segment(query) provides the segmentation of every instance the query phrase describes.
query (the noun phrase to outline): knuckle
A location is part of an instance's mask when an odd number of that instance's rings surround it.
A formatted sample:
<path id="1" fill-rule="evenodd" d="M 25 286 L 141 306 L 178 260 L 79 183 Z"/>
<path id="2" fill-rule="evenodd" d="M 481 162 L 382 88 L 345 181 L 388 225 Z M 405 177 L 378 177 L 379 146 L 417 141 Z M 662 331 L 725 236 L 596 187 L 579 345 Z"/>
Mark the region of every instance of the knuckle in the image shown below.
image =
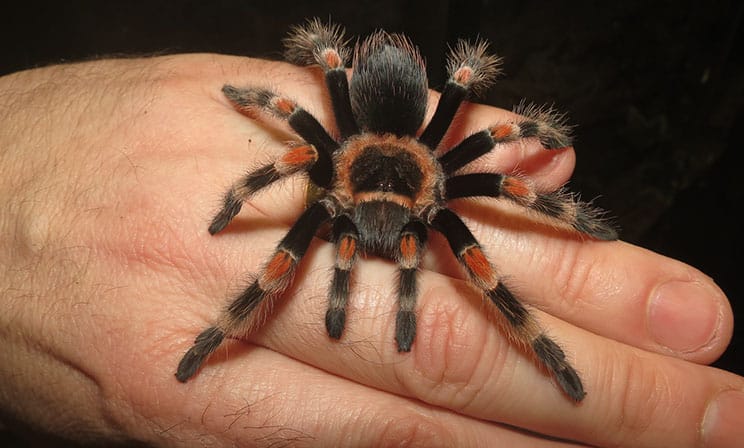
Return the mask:
<path id="1" fill-rule="evenodd" d="M 549 295 L 555 297 L 560 301 L 558 305 L 568 310 L 576 308 L 591 295 L 589 290 L 593 278 L 598 275 L 597 268 L 600 261 L 590 257 L 581 256 L 575 244 L 571 241 L 556 243 L 562 246 L 551 253 L 558 254 L 550 260 L 557 261 L 549 265 L 552 272 L 552 281 L 548 283 L 552 289 Z"/>
<path id="2" fill-rule="evenodd" d="M 466 284 L 462 282 L 462 288 L 453 289 L 442 287 L 428 290 L 422 294 L 417 333 L 413 356 L 414 367 L 399 374 L 404 387 L 413 395 L 430 402 L 445 402 L 449 408 L 464 409 L 472 403 L 487 381 L 493 378 L 494 357 L 484 357 L 480 355 L 486 350 L 490 353 L 503 353 L 488 346 L 494 339 L 489 337 L 493 329 L 485 314 L 467 298 L 473 295 Z M 447 299 L 454 296 L 454 300 Z"/>
<path id="3" fill-rule="evenodd" d="M 397 446 L 414 447 L 436 447 L 457 446 L 454 435 L 439 421 L 435 418 L 415 411 L 409 411 L 381 417 L 383 421 L 377 435 L 377 439 L 372 446 L 387 447 Z"/>
<path id="4" fill-rule="evenodd" d="M 670 417 L 665 414 L 666 405 L 675 401 L 675 393 L 673 386 L 665 375 L 646 360 L 642 359 L 639 355 L 631 354 L 621 359 L 613 360 L 607 379 L 608 396 L 616 398 L 610 402 L 618 404 L 612 407 L 608 428 L 610 433 L 614 433 L 619 445 L 624 446 L 631 446 L 651 430 L 655 422 L 664 422 Z"/>

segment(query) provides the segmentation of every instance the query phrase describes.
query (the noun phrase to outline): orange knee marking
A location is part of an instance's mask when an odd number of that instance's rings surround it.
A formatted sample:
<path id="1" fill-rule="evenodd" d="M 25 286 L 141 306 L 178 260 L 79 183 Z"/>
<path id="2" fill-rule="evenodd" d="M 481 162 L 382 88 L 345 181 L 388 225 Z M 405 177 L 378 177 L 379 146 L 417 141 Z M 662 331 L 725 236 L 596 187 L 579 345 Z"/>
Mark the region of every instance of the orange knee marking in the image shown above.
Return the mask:
<path id="1" fill-rule="evenodd" d="M 470 67 L 466 66 L 460 68 L 453 74 L 453 78 L 458 84 L 465 85 L 469 83 L 473 75 L 473 71 Z"/>
<path id="2" fill-rule="evenodd" d="M 281 163 L 292 167 L 299 166 L 303 166 L 309 163 L 314 162 L 317 158 L 317 153 L 314 147 L 310 145 L 302 145 L 304 146 L 299 146 L 292 149 L 283 155 L 281 159 Z"/>
<path id="3" fill-rule="evenodd" d="M 511 125 L 507 124 L 504 124 L 495 126 L 490 129 L 490 134 L 494 140 L 501 140 L 507 138 L 512 135 L 513 129 Z"/>
<path id="4" fill-rule="evenodd" d="M 335 50 L 331 49 L 327 49 L 323 51 L 322 56 L 326 64 L 331 68 L 337 68 L 341 66 L 341 59 L 339 55 Z"/>
<path id="5" fill-rule="evenodd" d="M 338 247 L 338 256 L 339 260 L 343 262 L 347 262 L 351 260 L 354 256 L 356 252 L 356 241 L 352 238 L 347 236 L 342 239 Z"/>
<path id="6" fill-rule="evenodd" d="M 415 238 L 411 235 L 405 235 L 401 240 L 400 245 L 400 249 L 403 260 L 412 260 L 416 258 L 417 254 L 417 249 L 416 242 Z"/>
<path id="7" fill-rule="evenodd" d="M 471 272 L 473 276 L 477 277 L 477 279 L 488 284 L 494 283 L 494 273 L 490 263 L 480 248 L 476 247 L 469 247 L 462 255 L 463 262 Z"/>
<path id="8" fill-rule="evenodd" d="M 279 250 L 267 264 L 263 276 L 264 283 L 271 283 L 289 274 L 294 266 L 294 260 L 290 254 L 283 250 Z"/>
<path id="9" fill-rule="evenodd" d="M 503 188 L 506 192 L 512 196 L 521 197 L 528 197 L 532 192 L 531 188 L 527 184 L 521 180 L 517 178 L 512 177 L 508 177 L 504 179 Z"/>
<path id="10" fill-rule="evenodd" d="M 278 110 L 284 114 L 288 115 L 294 112 L 296 106 L 294 102 L 285 98 L 278 98 L 274 104 L 277 110 Z"/>

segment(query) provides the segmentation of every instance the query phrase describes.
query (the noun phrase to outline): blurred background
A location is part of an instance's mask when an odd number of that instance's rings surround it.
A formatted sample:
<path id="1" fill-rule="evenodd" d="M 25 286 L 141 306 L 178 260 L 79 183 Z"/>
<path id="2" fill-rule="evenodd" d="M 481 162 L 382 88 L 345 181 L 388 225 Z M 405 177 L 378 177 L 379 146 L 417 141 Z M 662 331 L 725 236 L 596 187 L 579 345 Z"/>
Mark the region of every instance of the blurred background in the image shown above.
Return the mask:
<path id="1" fill-rule="evenodd" d="M 570 186 L 612 213 L 621 228 L 622 239 L 692 264 L 713 277 L 730 298 L 739 322 L 732 345 L 716 365 L 743 375 L 744 286 L 739 281 L 744 264 L 744 225 L 738 213 L 744 206 L 744 186 L 740 177 L 744 127 L 744 3 L 740 1 L 582 1 L 564 2 L 473 0 L 445 1 L 295 1 L 185 0 L 181 1 L 73 1 L 52 3 L 28 1 L 4 5 L 0 20 L 0 74 L 55 63 L 110 56 L 188 52 L 213 52 L 281 59 L 281 41 L 290 26 L 316 16 L 343 24 L 351 36 L 364 36 L 379 28 L 406 33 L 419 45 L 428 65 L 431 86 L 439 88 L 444 80 L 444 56 L 448 45 L 458 38 L 483 36 L 504 59 L 504 75 L 482 102 L 509 109 L 522 99 L 556 105 L 576 126 L 577 169 Z"/>

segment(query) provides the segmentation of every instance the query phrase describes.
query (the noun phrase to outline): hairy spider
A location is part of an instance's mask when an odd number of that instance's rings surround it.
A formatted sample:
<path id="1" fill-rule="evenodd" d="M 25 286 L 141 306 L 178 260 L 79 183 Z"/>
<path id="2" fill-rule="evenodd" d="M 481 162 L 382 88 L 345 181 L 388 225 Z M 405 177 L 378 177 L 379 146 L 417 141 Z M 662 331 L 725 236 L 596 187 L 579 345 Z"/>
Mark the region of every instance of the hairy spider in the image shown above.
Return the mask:
<path id="1" fill-rule="evenodd" d="M 485 88 L 498 73 L 499 59 L 487 53 L 487 43 L 460 41 L 450 52 L 447 65 L 449 76 L 431 121 L 419 135 L 427 107 L 428 85 L 424 64 L 418 51 L 405 36 L 378 31 L 355 46 L 350 82 L 345 69 L 350 53 L 342 28 L 315 20 L 293 29 L 285 43 L 287 60 L 298 65 L 319 65 L 323 70 L 340 138 L 335 140 L 310 113 L 290 99 L 267 88 L 223 86 L 223 92 L 239 111 L 256 110 L 286 121 L 304 142 L 289 145 L 287 152 L 277 160 L 244 175 L 225 194 L 223 204 L 208 228 L 211 235 L 221 231 L 241 209 L 242 203 L 263 188 L 287 176 L 304 171 L 319 192 L 295 222 L 250 286 L 228 305 L 217 322 L 199 334 L 178 365 L 176 378 L 185 383 L 226 337 L 238 337 L 259 325 L 258 308 L 266 299 L 270 302 L 286 290 L 315 233 L 326 223 L 330 223 L 331 240 L 335 245 L 335 261 L 325 322 L 329 336 L 339 340 L 344 329 L 351 271 L 359 253 L 378 255 L 394 261 L 398 267 L 398 306 L 395 335 L 399 352 L 410 352 L 416 331 L 417 274 L 430 228 L 442 233 L 474 286 L 502 313 L 514 339 L 532 350 L 538 363 L 548 371 L 571 400 L 581 401 L 585 395 L 581 380 L 560 347 L 541 330 L 531 312 L 508 290 L 465 223 L 446 205 L 450 200 L 469 197 L 502 197 L 556 223 L 600 240 L 616 240 L 617 234 L 601 217 L 601 213 L 562 190 L 550 193 L 537 192 L 525 178 L 495 173 L 458 174 L 458 170 L 502 143 L 535 137 L 547 149 L 564 148 L 572 143 L 566 127 L 556 114 L 538 107 L 521 107 L 523 118 L 490 126 L 467 137 L 440 156 L 434 154 L 467 94 Z"/>

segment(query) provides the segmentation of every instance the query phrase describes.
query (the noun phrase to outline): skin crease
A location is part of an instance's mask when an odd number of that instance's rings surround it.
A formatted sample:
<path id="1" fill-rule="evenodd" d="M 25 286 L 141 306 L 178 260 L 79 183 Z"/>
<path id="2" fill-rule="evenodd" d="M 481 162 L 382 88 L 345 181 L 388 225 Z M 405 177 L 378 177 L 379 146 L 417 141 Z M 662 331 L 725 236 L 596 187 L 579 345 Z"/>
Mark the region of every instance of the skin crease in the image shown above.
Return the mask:
<path id="1" fill-rule="evenodd" d="M 297 446 L 538 446 L 701 446 L 705 408 L 721 390 L 744 390 L 743 378 L 705 366 L 724 351 L 734 326 L 728 300 L 709 278 L 692 267 L 622 242 L 593 242 L 523 217 L 518 209 L 487 201 L 452 201 L 518 295 L 535 308 L 539 321 L 563 347 L 581 375 L 589 395 L 579 406 L 572 404 L 520 349 L 510 345 L 475 291 L 467 285 L 443 238 L 432 231 L 420 283 L 418 335 L 410 354 L 398 354 L 393 339 L 395 316 L 395 266 L 386 260 L 362 259 L 357 263 L 346 329 L 340 342 L 329 340 L 323 324 L 333 251 L 329 244 L 316 238 L 297 272 L 296 280 L 262 330 L 243 341 L 228 341 L 187 384 L 178 383 L 173 375 L 178 361 L 197 335 L 261 265 L 302 209 L 305 184 L 300 176 L 256 195 L 222 234 L 211 237 L 206 230 L 226 188 L 245 171 L 281 154 L 289 136 L 283 124 L 262 125 L 236 112 L 220 94 L 223 83 L 272 85 L 303 105 L 329 129 L 333 124 L 319 71 L 281 63 L 213 55 L 183 55 L 146 59 L 112 60 L 41 68 L 0 78 L 0 112 L 4 130 L 0 138 L 0 239 L 0 304 L 0 420 L 34 434 L 88 443 L 141 442 L 166 446 L 202 444 L 260 446 L 289 442 Z M 498 148 L 472 165 L 479 170 L 525 173 L 546 191 L 567 182 L 574 165 L 573 149 L 544 152 L 534 142 Z M 701 314 L 702 338 L 693 348 L 673 349 L 654 340 L 652 335 L 691 331 L 670 313 L 651 312 L 650 298 L 669 280 L 684 280 L 700 306 L 714 310 L 708 320 Z M 485 106 L 466 105 L 444 145 L 513 114 Z"/>

